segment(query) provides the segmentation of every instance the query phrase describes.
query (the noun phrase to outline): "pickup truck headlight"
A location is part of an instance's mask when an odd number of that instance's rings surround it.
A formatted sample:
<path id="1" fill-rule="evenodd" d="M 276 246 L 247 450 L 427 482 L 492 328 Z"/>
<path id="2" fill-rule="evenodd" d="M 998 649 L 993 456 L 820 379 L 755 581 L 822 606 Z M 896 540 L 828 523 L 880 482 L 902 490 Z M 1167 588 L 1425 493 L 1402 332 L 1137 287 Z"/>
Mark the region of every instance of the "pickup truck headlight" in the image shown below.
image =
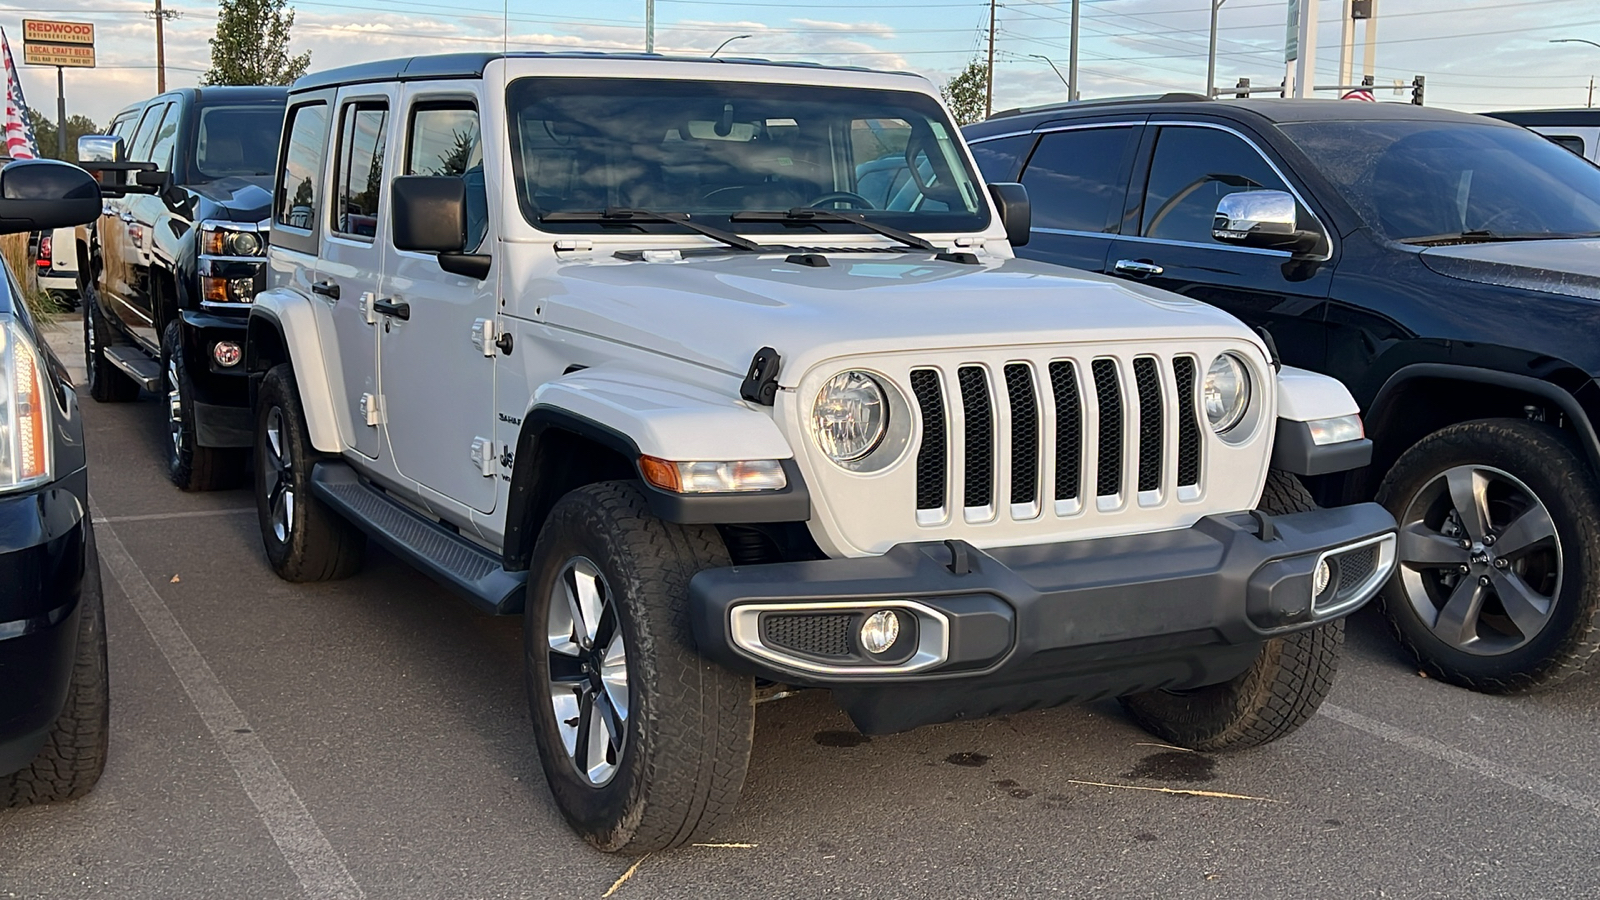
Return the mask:
<path id="1" fill-rule="evenodd" d="M 1251 388 L 1248 366 L 1239 357 L 1231 353 L 1223 353 L 1212 362 L 1205 375 L 1202 387 L 1203 405 L 1208 423 L 1216 434 L 1224 434 L 1239 424 L 1249 407 Z"/>
<path id="2" fill-rule="evenodd" d="M 51 480 L 51 473 L 48 387 L 40 356 L 21 328 L 9 316 L 0 316 L 0 492 L 20 489 Z"/>
<path id="3" fill-rule="evenodd" d="M 887 430 L 889 409 L 883 388 L 872 376 L 864 372 L 851 370 L 836 375 L 823 385 L 813 405 L 812 422 L 816 441 L 824 453 L 836 463 L 842 464 L 862 459 L 879 446 Z"/>
<path id="4" fill-rule="evenodd" d="M 265 248 L 265 243 L 257 232 L 252 230 L 238 230 L 220 227 L 207 222 L 202 228 L 202 255 L 218 257 L 253 257 L 263 255 Z"/>

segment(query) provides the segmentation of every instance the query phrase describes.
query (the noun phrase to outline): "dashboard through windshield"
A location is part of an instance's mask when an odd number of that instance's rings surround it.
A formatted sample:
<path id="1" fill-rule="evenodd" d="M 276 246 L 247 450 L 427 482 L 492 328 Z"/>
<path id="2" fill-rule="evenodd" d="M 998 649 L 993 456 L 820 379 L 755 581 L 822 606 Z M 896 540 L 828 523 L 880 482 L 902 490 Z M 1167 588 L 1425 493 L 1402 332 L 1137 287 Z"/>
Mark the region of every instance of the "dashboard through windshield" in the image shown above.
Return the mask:
<path id="1" fill-rule="evenodd" d="M 955 130 L 933 98 L 918 93 L 818 86 L 674 80 L 523 78 L 507 87 L 514 179 L 520 207 L 530 223 L 549 231 L 595 233 L 623 226 L 636 231 L 683 232 L 682 225 L 638 216 L 622 220 L 572 215 L 617 210 L 649 211 L 748 233 L 860 233 L 867 229 L 842 217 L 750 220 L 749 213 L 811 208 L 860 215 L 878 224 L 915 232 L 980 231 L 988 225 L 988 212 Z"/>

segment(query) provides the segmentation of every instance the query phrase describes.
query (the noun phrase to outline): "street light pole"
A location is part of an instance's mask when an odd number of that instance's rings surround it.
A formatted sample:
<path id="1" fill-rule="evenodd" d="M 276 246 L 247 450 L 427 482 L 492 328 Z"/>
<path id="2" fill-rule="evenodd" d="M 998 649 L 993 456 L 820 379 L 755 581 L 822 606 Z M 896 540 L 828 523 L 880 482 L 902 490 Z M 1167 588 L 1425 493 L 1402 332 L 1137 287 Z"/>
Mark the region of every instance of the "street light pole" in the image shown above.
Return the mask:
<path id="1" fill-rule="evenodd" d="M 655 29 L 654 14 L 654 0 L 646 0 L 645 9 L 645 53 L 654 53 L 654 33 Z"/>
<path id="2" fill-rule="evenodd" d="M 731 37 L 721 42 L 718 46 L 709 56 L 714 59 L 720 51 L 730 43 L 737 40 L 749 38 L 753 36 L 749 34 L 744 34 Z"/>
<path id="3" fill-rule="evenodd" d="M 1071 83 L 1068 80 L 1060 71 L 1049 57 L 1039 54 L 1028 54 L 1028 56 L 1041 59 L 1047 62 L 1063 83 L 1067 87 L 1069 100 L 1072 99 L 1073 92 Z"/>
<path id="4" fill-rule="evenodd" d="M 1210 36 L 1209 40 L 1206 97 L 1216 97 L 1215 76 L 1218 36 L 1219 10 L 1226 0 L 1212 0 L 1211 6 Z"/>
<path id="5" fill-rule="evenodd" d="M 1553 39 L 1548 42 L 1555 43 L 1580 43 L 1589 45 L 1600 49 L 1600 43 L 1592 40 L 1584 39 L 1566 38 L 1568 39 Z M 1591 75 L 1589 86 L 1587 105 L 1589 109 L 1593 107 L 1595 80 Z"/>

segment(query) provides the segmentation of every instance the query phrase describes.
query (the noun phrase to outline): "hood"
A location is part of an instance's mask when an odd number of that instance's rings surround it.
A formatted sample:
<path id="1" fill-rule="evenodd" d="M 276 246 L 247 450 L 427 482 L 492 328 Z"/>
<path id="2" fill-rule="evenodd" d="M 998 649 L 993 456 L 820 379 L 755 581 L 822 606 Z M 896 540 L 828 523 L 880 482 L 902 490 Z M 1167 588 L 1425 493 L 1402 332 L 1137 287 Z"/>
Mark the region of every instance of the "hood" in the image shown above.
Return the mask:
<path id="1" fill-rule="evenodd" d="M 1428 268 L 1444 276 L 1472 282 L 1600 300 L 1600 240 L 1559 240 L 1519 241 L 1434 247 L 1420 251 L 1421 259 Z"/>
<path id="2" fill-rule="evenodd" d="M 543 318 L 551 325 L 599 335 L 737 375 L 743 373 L 756 349 L 771 345 L 783 358 L 781 384 L 791 387 L 807 369 L 828 358 L 898 351 L 1219 337 L 1260 345 L 1258 338 L 1233 317 L 1210 305 L 1104 276 L 1017 259 L 982 257 L 979 266 L 931 259 L 925 254 L 839 254 L 830 254 L 827 268 L 787 263 L 782 256 L 731 255 L 662 262 L 626 262 L 609 258 L 567 263 L 542 288 Z"/>
<path id="3" fill-rule="evenodd" d="M 269 217 L 272 198 L 270 176 L 248 177 L 232 176 L 190 186 L 191 191 L 215 205 L 215 217 L 238 222 L 257 222 Z"/>

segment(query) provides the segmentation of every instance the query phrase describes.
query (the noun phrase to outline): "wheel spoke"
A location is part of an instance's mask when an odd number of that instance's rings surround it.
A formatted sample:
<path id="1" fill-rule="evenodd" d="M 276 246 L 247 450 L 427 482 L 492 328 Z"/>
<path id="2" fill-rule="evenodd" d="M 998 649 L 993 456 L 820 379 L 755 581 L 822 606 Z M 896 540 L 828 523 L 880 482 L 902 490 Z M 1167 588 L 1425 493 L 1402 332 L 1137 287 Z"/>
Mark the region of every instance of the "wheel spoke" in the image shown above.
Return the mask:
<path id="1" fill-rule="evenodd" d="M 1444 536 L 1420 521 L 1400 530 L 1397 553 L 1401 561 L 1414 567 L 1421 568 L 1457 566 L 1469 563 L 1469 552 L 1461 546 L 1457 539 Z"/>
<path id="2" fill-rule="evenodd" d="M 625 722 L 629 715 L 629 694 L 628 673 L 625 647 L 622 635 L 619 631 L 607 646 L 601 669 L 602 680 L 607 698 L 620 721 Z"/>
<path id="3" fill-rule="evenodd" d="M 1480 541 L 1488 532 L 1489 525 L 1486 494 L 1488 481 L 1477 469 L 1469 466 L 1461 466 L 1450 470 L 1445 474 L 1452 501 L 1470 538 Z"/>
<path id="4" fill-rule="evenodd" d="M 1543 627 L 1549 616 L 1553 604 L 1551 599 L 1538 594 L 1524 581 L 1514 573 L 1497 570 L 1490 574 L 1495 592 L 1500 599 L 1507 615 L 1526 638 L 1530 638 Z"/>
<path id="5" fill-rule="evenodd" d="M 1498 537 L 1494 549 L 1497 554 L 1503 556 L 1514 556 L 1522 554 L 1536 544 L 1555 537 L 1555 526 L 1548 512 L 1541 502 L 1535 500 L 1533 506 L 1522 513 L 1510 523 Z"/>
<path id="6" fill-rule="evenodd" d="M 580 726 L 582 714 L 579 691 L 570 684 L 551 682 L 551 697 L 555 723 L 567 753 L 576 759 Z"/>
<path id="7" fill-rule="evenodd" d="M 579 633 L 583 638 L 584 646 L 594 646 L 605 604 L 604 587 L 596 572 L 587 566 L 575 565 L 570 569 L 575 599 L 574 610 L 581 627 Z"/>
<path id="8" fill-rule="evenodd" d="M 577 694 L 577 715 L 575 741 L 573 748 L 573 758 L 579 769 L 587 774 L 591 768 L 592 748 L 594 741 L 594 729 L 597 719 L 594 707 L 594 695 L 586 689 L 581 689 Z"/>
<path id="9" fill-rule="evenodd" d="M 1432 629 L 1437 636 L 1452 645 L 1459 646 L 1471 643 L 1477 639 L 1477 625 L 1484 598 L 1484 592 L 1476 578 L 1464 577 L 1451 594 L 1445 605 L 1439 612 Z"/>
<path id="10" fill-rule="evenodd" d="M 576 639 L 576 605 L 571 586 L 564 575 L 558 579 L 556 589 L 558 596 L 551 598 L 550 607 L 547 617 L 547 641 L 550 648 L 554 653 L 575 657 L 583 651 Z"/>
<path id="11" fill-rule="evenodd" d="M 590 780 L 597 784 L 608 781 L 621 757 L 622 730 L 609 703 L 603 695 L 591 695 L 586 758 L 583 767 Z"/>
<path id="12" fill-rule="evenodd" d="M 601 612 L 594 636 L 594 647 L 609 647 L 617 635 L 617 618 L 614 603 L 608 598 Z"/>

